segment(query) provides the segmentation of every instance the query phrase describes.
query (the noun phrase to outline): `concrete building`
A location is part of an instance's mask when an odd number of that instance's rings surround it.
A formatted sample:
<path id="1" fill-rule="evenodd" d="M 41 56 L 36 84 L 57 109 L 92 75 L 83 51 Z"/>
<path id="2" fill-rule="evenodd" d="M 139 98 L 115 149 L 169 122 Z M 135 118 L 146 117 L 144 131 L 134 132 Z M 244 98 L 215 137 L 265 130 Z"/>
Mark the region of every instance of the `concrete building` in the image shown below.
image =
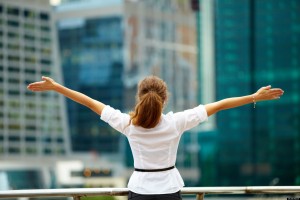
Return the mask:
<path id="1" fill-rule="evenodd" d="M 45 176 L 40 176 L 37 174 L 47 174 L 48 167 L 52 165 L 54 161 L 70 153 L 70 147 L 64 102 L 62 97 L 52 92 L 42 93 L 33 93 L 26 88 L 29 83 L 40 80 L 42 75 L 51 76 L 59 82 L 62 82 L 56 43 L 57 45 L 56 35 L 51 8 L 48 0 L 16 0 L 12 1 L 8 0 L 1 0 L 0 3 L 0 161 L 0 170 L 7 170 L 7 175 L 2 177 L 8 177 L 9 186 L 13 188 L 20 188 L 24 187 L 29 188 L 43 187 L 45 180 L 37 180 L 40 179 L 46 179 Z M 32 179 L 23 179 L 32 176 Z M 47 185 L 52 185 L 49 181 Z"/>

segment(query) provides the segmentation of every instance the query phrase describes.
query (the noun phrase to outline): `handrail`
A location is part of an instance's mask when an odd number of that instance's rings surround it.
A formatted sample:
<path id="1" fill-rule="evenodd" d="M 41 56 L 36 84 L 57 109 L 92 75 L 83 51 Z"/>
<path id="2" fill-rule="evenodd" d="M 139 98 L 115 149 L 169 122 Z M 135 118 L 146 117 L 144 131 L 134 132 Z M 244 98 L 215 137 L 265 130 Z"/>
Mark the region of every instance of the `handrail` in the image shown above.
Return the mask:
<path id="1" fill-rule="evenodd" d="M 129 193 L 127 188 L 69 188 L 67 189 L 41 189 L 19 190 L 14 190 L 0 191 L 0 198 L 8 198 L 31 197 L 73 197 L 74 200 L 80 200 L 80 197 L 85 196 L 125 196 Z M 197 195 L 197 200 L 203 200 L 205 194 L 300 194 L 300 186 L 248 186 L 244 187 L 186 187 L 181 190 L 182 195 L 193 194 Z"/>

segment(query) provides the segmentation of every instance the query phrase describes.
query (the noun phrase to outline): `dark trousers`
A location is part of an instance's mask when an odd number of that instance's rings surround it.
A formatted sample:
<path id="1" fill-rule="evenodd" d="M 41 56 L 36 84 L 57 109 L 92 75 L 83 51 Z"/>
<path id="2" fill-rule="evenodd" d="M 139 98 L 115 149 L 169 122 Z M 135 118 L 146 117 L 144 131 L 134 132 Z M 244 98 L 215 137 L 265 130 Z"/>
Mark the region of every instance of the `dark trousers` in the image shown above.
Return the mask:
<path id="1" fill-rule="evenodd" d="M 179 191 L 175 193 L 167 194 L 163 194 L 147 195 L 139 194 L 129 191 L 128 198 L 128 200 L 182 200 L 181 193 L 180 191 Z"/>

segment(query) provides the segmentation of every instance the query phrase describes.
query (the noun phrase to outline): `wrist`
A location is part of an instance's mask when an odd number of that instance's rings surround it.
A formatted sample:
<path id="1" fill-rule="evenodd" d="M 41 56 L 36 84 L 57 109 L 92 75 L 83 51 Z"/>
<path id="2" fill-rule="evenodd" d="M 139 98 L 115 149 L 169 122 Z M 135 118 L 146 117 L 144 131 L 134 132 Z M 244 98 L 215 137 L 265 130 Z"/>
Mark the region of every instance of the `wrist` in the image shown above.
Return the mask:
<path id="1" fill-rule="evenodd" d="M 256 106 L 257 100 L 258 102 L 257 95 L 256 93 L 252 94 L 251 96 L 254 109 Z"/>
<path id="2" fill-rule="evenodd" d="M 51 83 L 53 84 L 52 90 L 57 92 L 59 89 L 60 84 L 59 84 L 55 82 Z"/>

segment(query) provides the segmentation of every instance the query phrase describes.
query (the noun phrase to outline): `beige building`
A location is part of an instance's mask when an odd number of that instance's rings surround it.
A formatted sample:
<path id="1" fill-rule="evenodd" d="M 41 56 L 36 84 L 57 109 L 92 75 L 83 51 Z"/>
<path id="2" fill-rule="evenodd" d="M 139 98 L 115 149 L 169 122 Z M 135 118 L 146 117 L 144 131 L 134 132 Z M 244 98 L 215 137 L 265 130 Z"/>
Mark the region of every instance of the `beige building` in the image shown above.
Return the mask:
<path id="1" fill-rule="evenodd" d="M 127 49 L 125 53 L 125 83 L 128 89 L 134 87 L 140 79 L 144 76 L 151 74 L 157 75 L 164 79 L 167 83 L 171 94 L 168 105 L 171 110 L 182 110 L 190 107 L 196 105 L 197 85 L 197 41 L 196 16 L 190 7 L 190 1 L 165 0 L 161 1 L 137 1 L 125 0 L 125 17 L 126 35 L 125 42 Z"/>
<path id="2" fill-rule="evenodd" d="M 191 108 L 201 103 L 206 103 L 214 101 L 214 77 L 213 32 L 212 1 L 206 0 L 200 0 L 199 3 L 203 8 L 197 13 L 192 8 L 192 1 L 188 0 L 125 0 L 124 18 L 125 34 L 125 64 L 124 79 L 126 91 L 126 102 L 127 108 L 132 108 L 134 104 L 132 98 L 135 94 L 138 81 L 143 77 L 151 74 L 159 76 L 167 83 L 170 94 L 168 103 L 165 112 L 172 111 L 180 111 Z M 214 125 L 214 120 L 210 118 L 210 122 L 204 124 L 192 130 L 192 133 L 184 135 L 179 146 L 176 166 L 178 167 L 184 179 L 192 182 L 195 184 L 199 182 L 201 175 L 201 169 L 199 161 L 199 155 L 200 147 L 198 137 L 199 130 L 210 130 Z"/>

